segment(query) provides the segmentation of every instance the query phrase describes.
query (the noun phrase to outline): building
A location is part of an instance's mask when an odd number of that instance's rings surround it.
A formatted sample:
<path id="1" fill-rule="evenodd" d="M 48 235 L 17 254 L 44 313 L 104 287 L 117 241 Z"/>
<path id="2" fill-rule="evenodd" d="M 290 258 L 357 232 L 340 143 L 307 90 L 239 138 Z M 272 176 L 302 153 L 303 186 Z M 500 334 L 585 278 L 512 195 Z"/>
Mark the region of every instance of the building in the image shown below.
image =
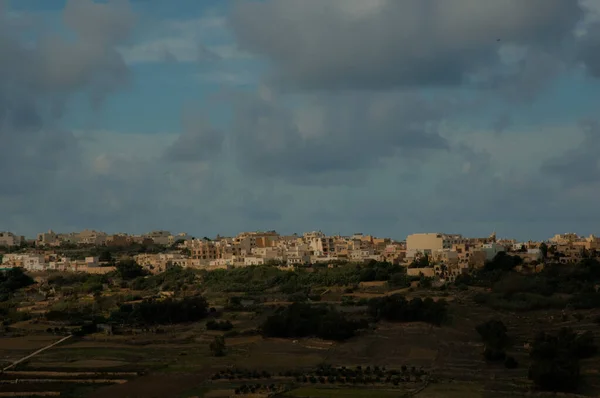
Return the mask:
<path id="1" fill-rule="evenodd" d="M 313 253 L 313 255 L 321 257 L 335 256 L 335 243 L 333 237 L 328 237 L 320 231 L 316 231 L 304 234 L 304 241 L 308 244 L 310 249 Z"/>
<path id="2" fill-rule="evenodd" d="M 187 241 L 190 241 L 194 238 L 186 233 L 183 232 L 176 235 L 173 235 L 169 236 L 168 245 L 173 245 L 177 243 L 183 243 Z"/>
<path id="3" fill-rule="evenodd" d="M 406 244 L 407 252 L 412 253 L 418 252 L 429 255 L 436 251 L 446 249 L 451 249 L 453 245 L 465 243 L 467 240 L 462 237 L 462 235 L 452 234 L 453 235 L 438 233 L 420 233 L 409 235 L 406 240 Z"/>
<path id="4" fill-rule="evenodd" d="M 190 259 L 178 253 L 161 253 L 157 254 L 141 254 L 134 256 L 135 262 L 150 272 L 155 274 L 163 272 L 172 266 L 188 267 L 190 264 Z"/>
<path id="5" fill-rule="evenodd" d="M 172 234 L 167 231 L 159 230 L 157 231 L 153 231 L 145 235 L 146 238 L 152 239 L 153 243 L 159 245 L 169 245 L 170 243 Z"/>
<path id="6" fill-rule="evenodd" d="M 486 257 L 486 261 L 490 261 L 493 260 L 496 255 L 501 252 L 505 252 L 506 251 L 506 247 L 500 244 L 496 243 L 487 243 L 489 244 L 485 244 L 479 249 L 484 252 Z"/>
<path id="7" fill-rule="evenodd" d="M 62 243 L 61 242 L 58 235 L 51 230 L 50 230 L 46 233 L 42 233 L 37 235 L 36 244 L 36 246 L 58 246 Z"/>
<path id="8" fill-rule="evenodd" d="M 105 245 L 111 247 L 123 247 L 130 246 L 133 242 L 132 238 L 129 236 L 125 234 L 115 234 L 107 237 L 105 241 Z"/>
<path id="9" fill-rule="evenodd" d="M 21 245 L 21 244 L 25 242 L 25 240 L 24 236 L 18 236 L 10 232 L 0 232 L 0 246 L 12 247 Z"/>
<path id="10" fill-rule="evenodd" d="M 203 240 L 196 239 L 188 243 L 190 243 L 191 258 L 197 260 L 203 261 L 208 264 L 211 260 L 217 260 L 219 253 L 216 242 L 208 240 Z"/>
<path id="11" fill-rule="evenodd" d="M 86 229 L 76 234 L 76 243 L 84 245 L 90 245 L 99 246 L 104 245 L 106 241 L 108 236 L 106 233 L 93 230 L 88 230 Z"/>
<path id="12" fill-rule="evenodd" d="M 24 268 L 29 271 L 42 271 L 46 269 L 46 264 L 45 259 L 43 255 L 34 254 L 18 253 L 12 253 L 3 255 L 2 260 L 2 266 L 20 267 Z"/>

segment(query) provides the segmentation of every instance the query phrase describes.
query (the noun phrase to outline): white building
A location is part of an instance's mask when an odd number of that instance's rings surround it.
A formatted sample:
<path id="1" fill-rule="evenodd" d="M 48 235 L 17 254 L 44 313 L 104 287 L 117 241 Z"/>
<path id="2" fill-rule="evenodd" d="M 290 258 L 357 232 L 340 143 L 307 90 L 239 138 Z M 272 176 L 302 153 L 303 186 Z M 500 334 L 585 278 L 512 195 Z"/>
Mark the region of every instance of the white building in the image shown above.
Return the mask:
<path id="1" fill-rule="evenodd" d="M 7 266 L 22 267 L 30 271 L 41 271 L 45 270 L 46 266 L 45 259 L 43 255 L 31 254 L 14 253 L 3 255 L 2 261 L 2 265 Z"/>

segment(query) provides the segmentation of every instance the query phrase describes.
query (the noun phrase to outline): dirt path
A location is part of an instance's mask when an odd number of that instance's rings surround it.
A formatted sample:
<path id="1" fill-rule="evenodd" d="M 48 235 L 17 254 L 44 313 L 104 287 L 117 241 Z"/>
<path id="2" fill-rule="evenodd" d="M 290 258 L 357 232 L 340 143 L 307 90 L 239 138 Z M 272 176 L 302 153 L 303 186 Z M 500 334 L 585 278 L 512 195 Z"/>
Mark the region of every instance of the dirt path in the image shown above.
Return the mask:
<path id="1" fill-rule="evenodd" d="M 55 346 L 71 338 L 72 336 L 73 335 L 69 335 L 49 345 L 44 347 L 25 357 L 18 360 L 10 365 L 9 365 L 1 370 L 0 373 L 2 373 L 31 358 L 38 354 Z"/>

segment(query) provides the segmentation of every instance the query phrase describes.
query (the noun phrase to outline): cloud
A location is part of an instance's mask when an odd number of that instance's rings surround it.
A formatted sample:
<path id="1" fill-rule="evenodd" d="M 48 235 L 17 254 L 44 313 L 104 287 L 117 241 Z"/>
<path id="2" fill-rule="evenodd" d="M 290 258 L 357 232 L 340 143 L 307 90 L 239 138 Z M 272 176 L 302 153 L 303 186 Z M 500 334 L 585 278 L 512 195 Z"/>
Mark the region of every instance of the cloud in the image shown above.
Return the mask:
<path id="1" fill-rule="evenodd" d="M 99 3 L 71 0 L 62 14 L 63 25 L 57 30 L 23 13 L 0 18 L 0 140 L 2 144 L 0 198 L 3 227 L 30 234 L 51 228 L 62 231 L 89 228 L 131 232 L 166 229 L 208 236 L 260 229 L 276 229 L 287 233 L 318 229 L 331 233 L 367 232 L 399 238 L 416 231 L 441 231 L 480 235 L 494 231 L 523 239 L 547 237 L 561 229 L 592 233 L 598 222 L 595 199 L 600 193 L 597 126 L 573 124 L 576 103 L 547 88 L 558 80 L 568 83 L 583 65 L 590 79 L 600 75 L 594 53 L 599 38 L 593 17 L 574 1 L 542 0 L 500 0 L 483 4 L 477 0 L 431 1 L 362 0 L 237 2 L 230 18 L 216 14 L 185 20 L 146 19 L 146 14 L 134 15 L 126 2 Z M 168 102 L 199 99 L 201 105 L 183 107 L 182 115 L 159 112 L 142 116 L 132 113 L 128 125 L 148 126 L 148 118 L 173 119 L 173 129 L 159 134 L 145 134 L 143 126 L 137 131 L 84 130 L 74 116 L 74 101 L 89 100 L 98 110 L 122 89 L 145 89 L 103 109 L 101 116 L 129 115 L 128 103 L 168 98 Z M 177 91 L 189 84 L 190 90 L 174 98 L 165 85 L 155 85 L 164 72 L 177 80 Z M 168 62 L 150 74 L 140 73 L 131 86 L 137 63 Z M 175 62 L 197 63 L 185 76 Z M 213 103 L 209 96 L 216 93 L 206 83 L 222 85 Z M 263 75 L 263 61 L 270 68 Z"/>
<path id="2" fill-rule="evenodd" d="M 114 47 L 127 38 L 135 20 L 125 2 L 98 4 L 88 1 L 68 1 L 63 14 L 65 26 L 69 28 L 75 36 L 74 40 L 47 34 L 32 43 L 26 35 L 28 31 L 14 28 L 20 26 L 26 28 L 27 24 L 18 24 L 19 16 L 9 16 L 0 12 L 0 139 L 3 151 L 0 161 L 0 170 L 5 171 L 0 190 L 0 196 L 7 198 L 13 207 L 7 208 L 8 223 L 14 222 L 13 217 L 21 217 L 26 213 L 31 217 L 50 217 L 42 214 L 65 200 L 78 200 L 77 196 L 65 197 L 63 189 L 75 180 L 87 181 L 80 173 L 85 160 L 80 157 L 80 144 L 77 138 L 61 124 L 63 114 L 74 95 L 84 93 L 93 105 L 100 105 L 107 95 L 126 86 L 129 78 L 129 71 Z M 78 188 L 84 191 L 91 186 L 86 183 Z M 2 23 L 8 18 L 14 23 Z"/>
<path id="3" fill-rule="evenodd" d="M 211 126 L 207 119 L 200 114 L 194 109 L 189 108 L 183 111 L 183 131 L 178 137 L 176 141 L 165 150 L 164 157 L 167 161 L 187 163 L 192 162 L 200 162 L 215 158 L 220 155 L 224 141 L 224 136 L 223 132 Z"/>
<path id="4" fill-rule="evenodd" d="M 424 1 L 418 0 L 397 1 L 385 0 L 370 2 L 368 6 L 359 0 L 335 0 L 324 2 L 317 0 L 296 1 L 292 0 L 268 0 L 261 2 L 237 2 L 230 21 L 241 49 L 266 57 L 273 63 L 273 80 L 286 86 L 313 89 L 389 89 L 393 87 L 411 87 L 427 85 L 456 85 L 468 81 L 472 76 L 496 66 L 499 60 L 498 48 L 506 43 L 552 52 L 558 44 L 569 38 L 584 12 L 578 2 L 559 0 L 534 0 L 530 1 L 500 0 L 491 3 L 474 0 L 445 1 L 441 0 Z"/>
<path id="5" fill-rule="evenodd" d="M 240 168 L 266 178 L 281 178 L 290 179 L 300 184 L 318 183 L 346 183 L 343 173 L 353 173 L 376 166 L 383 158 L 399 156 L 408 159 L 426 159 L 432 152 L 448 150 L 448 142 L 438 134 L 437 125 L 450 105 L 441 102 L 437 103 L 413 94 L 310 95 L 301 99 L 302 106 L 285 105 L 287 100 L 267 90 L 261 94 L 236 93 L 231 96 L 234 103 L 234 117 L 232 131 L 232 144 Z"/>
<path id="6" fill-rule="evenodd" d="M 210 14 L 200 18 L 180 20 L 152 21 L 147 27 L 140 29 L 147 34 L 133 42 L 119 47 L 119 51 L 129 65 L 147 63 L 161 63 L 169 59 L 175 60 L 182 63 L 206 63 L 242 60 L 251 58 L 251 54 L 239 50 L 228 31 L 223 17 L 218 17 Z M 164 56 L 169 53 L 169 57 Z"/>
<path id="7" fill-rule="evenodd" d="M 598 156 L 600 149 L 600 124 L 595 121 L 586 121 L 581 123 L 581 128 L 583 132 L 583 142 L 574 148 L 568 149 L 559 155 L 549 159 L 544 162 L 541 169 L 549 178 L 556 178 L 562 183 L 564 188 L 574 188 L 589 185 L 593 185 L 600 186 L 600 162 Z"/>

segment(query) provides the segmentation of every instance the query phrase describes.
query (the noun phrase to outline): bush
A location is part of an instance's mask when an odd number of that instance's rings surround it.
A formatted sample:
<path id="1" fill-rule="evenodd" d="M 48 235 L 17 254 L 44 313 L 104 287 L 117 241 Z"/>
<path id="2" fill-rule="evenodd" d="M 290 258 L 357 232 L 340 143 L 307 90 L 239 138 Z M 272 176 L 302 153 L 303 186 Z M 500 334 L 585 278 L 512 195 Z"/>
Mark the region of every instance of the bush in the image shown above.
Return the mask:
<path id="1" fill-rule="evenodd" d="M 344 340 L 353 336 L 358 329 L 367 327 L 366 322 L 362 321 L 353 321 L 348 319 L 342 314 L 330 307 L 321 305 L 318 306 L 301 303 L 293 303 L 291 306 L 279 308 L 275 314 L 267 318 L 262 327 L 262 332 L 265 336 L 290 338 L 288 337 L 300 337 L 315 336 L 329 340 Z"/>
<path id="2" fill-rule="evenodd" d="M 206 324 L 207 331 L 208 330 L 230 331 L 233 327 L 233 324 L 229 321 L 228 320 L 222 321 L 209 320 Z"/>
<path id="3" fill-rule="evenodd" d="M 23 268 L 15 267 L 0 273 L 0 301 L 7 301 L 11 297 L 13 293 L 19 289 L 26 287 L 34 283 L 33 279 L 23 271 Z"/>
<path id="4" fill-rule="evenodd" d="M 389 321 L 412 322 L 416 322 L 420 321 L 440 325 L 445 321 L 447 314 L 447 306 L 445 300 L 438 300 L 437 302 L 430 298 L 423 300 L 419 298 L 415 298 L 408 302 L 402 295 L 397 294 L 380 298 L 370 299 L 368 311 L 371 315 L 377 318 L 382 318 Z"/>
<path id="5" fill-rule="evenodd" d="M 529 377 L 540 390 L 550 391 L 573 392 L 578 390 L 580 378 L 580 359 L 594 355 L 597 350 L 592 333 L 588 332 L 578 335 L 569 328 L 562 328 L 557 335 L 552 335 L 542 332 L 537 335 L 533 343 L 530 355 L 533 361 L 529 369 Z"/>
<path id="6" fill-rule="evenodd" d="M 506 356 L 506 353 L 502 350 L 496 349 L 489 347 L 486 346 L 484 350 L 484 358 L 488 361 L 494 362 L 497 361 L 501 361 L 505 360 Z"/>
<path id="7" fill-rule="evenodd" d="M 206 300 L 200 296 L 195 296 L 177 300 L 171 298 L 163 300 L 144 300 L 143 302 L 135 304 L 122 304 L 119 309 L 111 314 L 111 320 L 118 323 L 141 325 L 172 324 L 197 321 L 206 317 L 208 306 Z"/>
<path id="8" fill-rule="evenodd" d="M 215 336 L 214 340 L 210 343 L 209 347 L 212 354 L 212 355 L 217 357 L 226 355 L 225 354 L 225 339 L 221 336 Z"/>
<path id="9" fill-rule="evenodd" d="M 505 368 L 509 369 L 513 369 L 517 368 L 519 364 L 518 363 L 514 357 L 510 356 L 505 358 L 504 364 Z"/>

